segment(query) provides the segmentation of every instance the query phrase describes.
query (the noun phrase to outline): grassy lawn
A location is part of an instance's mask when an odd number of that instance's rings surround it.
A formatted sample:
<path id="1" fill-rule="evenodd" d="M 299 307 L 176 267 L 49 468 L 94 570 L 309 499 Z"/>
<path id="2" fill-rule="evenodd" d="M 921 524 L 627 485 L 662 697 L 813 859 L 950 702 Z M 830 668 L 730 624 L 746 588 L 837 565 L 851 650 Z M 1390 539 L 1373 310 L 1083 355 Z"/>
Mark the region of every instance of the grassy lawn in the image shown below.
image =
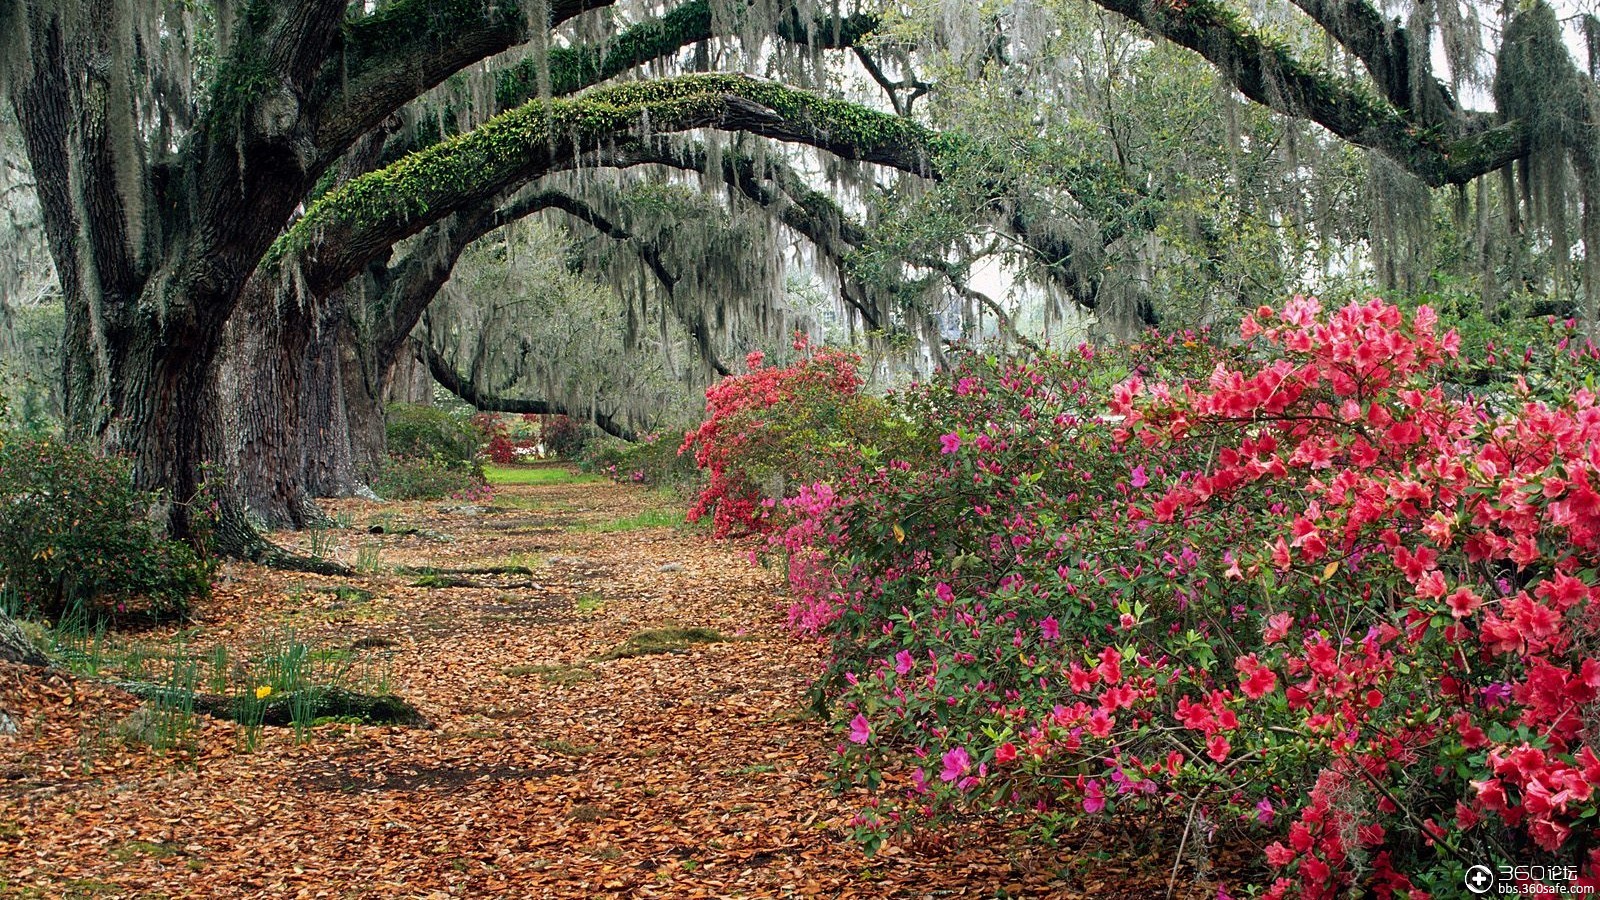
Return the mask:
<path id="1" fill-rule="evenodd" d="M 656 527 L 677 527 L 686 525 L 685 515 L 681 510 L 671 509 L 646 509 L 635 515 L 626 517 L 595 525 L 583 526 L 581 530 L 589 530 L 601 532 L 613 532 Z"/>
<path id="2" fill-rule="evenodd" d="M 486 465 L 484 471 L 488 484 L 555 485 L 588 483 L 601 481 L 600 476 L 579 472 L 562 464 L 535 466 L 508 466 Z"/>

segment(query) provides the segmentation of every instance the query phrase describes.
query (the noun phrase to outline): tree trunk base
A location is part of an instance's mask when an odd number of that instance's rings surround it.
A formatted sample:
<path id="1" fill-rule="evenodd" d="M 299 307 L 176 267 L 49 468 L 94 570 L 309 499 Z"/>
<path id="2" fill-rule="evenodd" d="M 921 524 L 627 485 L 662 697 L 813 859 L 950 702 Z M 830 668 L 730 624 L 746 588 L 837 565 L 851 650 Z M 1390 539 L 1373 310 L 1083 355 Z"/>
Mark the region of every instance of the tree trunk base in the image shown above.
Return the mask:
<path id="1" fill-rule="evenodd" d="M 48 665 L 48 660 L 10 616 L 0 611 L 0 661 L 30 666 L 43 667 Z"/>

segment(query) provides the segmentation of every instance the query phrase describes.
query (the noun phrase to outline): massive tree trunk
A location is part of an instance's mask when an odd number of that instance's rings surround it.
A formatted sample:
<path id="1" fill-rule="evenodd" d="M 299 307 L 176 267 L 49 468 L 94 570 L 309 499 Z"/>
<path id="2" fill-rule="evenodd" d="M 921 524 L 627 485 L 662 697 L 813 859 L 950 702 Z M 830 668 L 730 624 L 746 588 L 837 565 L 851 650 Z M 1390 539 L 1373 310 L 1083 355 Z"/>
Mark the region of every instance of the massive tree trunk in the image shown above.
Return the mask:
<path id="1" fill-rule="evenodd" d="M 178 161 L 155 160 L 142 138 L 129 17 L 70 1 L 27 8 L 26 61 L 8 61 L 26 74 L 10 92 L 39 183 L 45 223 L 65 299 L 65 404 L 69 432 L 129 456 L 138 486 L 166 493 L 171 531 L 185 537 L 195 528 L 187 502 L 199 493 L 216 416 L 208 389 L 226 318 L 246 278 L 307 185 L 313 162 L 306 143 L 303 98 L 342 17 L 344 3 L 327 0 L 277 7 L 240 24 L 234 51 L 278 63 L 242 107 L 213 107 Z M 223 81 L 242 76 L 244 61 L 225 56 Z"/>
<path id="2" fill-rule="evenodd" d="M 323 304 L 315 329 L 302 382 L 300 428 L 304 442 L 302 457 L 307 489 L 313 497 L 347 497 L 370 493 L 358 468 L 352 441 L 353 429 L 347 392 L 349 381 L 345 373 L 345 348 L 341 339 L 345 329 L 347 297 L 345 290 L 335 291 Z"/>
<path id="3" fill-rule="evenodd" d="M 166 71 L 165 44 L 180 46 L 178 67 L 191 71 L 201 40 L 165 18 L 168 4 L 101 4 L 88 0 L 17 0 L 0 6 L 6 58 L 0 59 L 0 84 L 13 105 L 37 181 L 45 227 L 65 300 L 64 399 L 69 433 L 130 457 L 138 486 L 166 494 L 169 529 L 180 537 L 195 532 L 189 501 L 198 496 L 210 463 L 228 466 L 215 367 L 227 320 L 263 255 L 327 164 L 394 111 L 456 70 L 527 39 L 528 17 L 492 4 L 398 0 L 375 13 L 346 22 L 347 0 L 262 0 L 217 10 L 208 39 L 217 75 L 195 97 L 182 92 L 191 72 Z M 263 548 L 232 488 L 236 479 L 226 473 L 218 481 L 222 549 L 252 556 Z M 564 21 L 607 0 L 558 0 L 548 6 L 552 22 Z"/>
<path id="4" fill-rule="evenodd" d="M 315 519 L 315 507 L 305 490 L 301 421 L 302 388 L 308 366 L 304 347 L 313 341 L 319 313 L 295 301 L 283 302 L 284 293 L 268 279 L 256 278 L 250 281 L 228 326 L 227 351 L 218 365 L 213 398 L 222 411 L 215 438 L 244 508 L 255 522 L 267 528 L 299 528 Z"/>
<path id="5" fill-rule="evenodd" d="M 387 457 L 384 405 L 394 371 L 394 365 L 380 368 L 360 343 L 347 311 L 347 318 L 341 323 L 338 335 L 338 346 L 343 384 L 343 407 L 352 468 L 361 484 L 370 484 Z"/>

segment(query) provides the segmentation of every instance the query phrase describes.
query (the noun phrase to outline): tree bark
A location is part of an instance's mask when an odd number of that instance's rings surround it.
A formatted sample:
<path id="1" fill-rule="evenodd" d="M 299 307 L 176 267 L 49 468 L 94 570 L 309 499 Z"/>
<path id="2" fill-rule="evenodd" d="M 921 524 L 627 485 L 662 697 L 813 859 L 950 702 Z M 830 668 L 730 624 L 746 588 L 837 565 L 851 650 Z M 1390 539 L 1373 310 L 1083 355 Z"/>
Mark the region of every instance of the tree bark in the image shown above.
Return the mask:
<path id="1" fill-rule="evenodd" d="M 48 665 L 48 661 L 12 618 L 0 610 L 0 661 L 39 667 Z"/>

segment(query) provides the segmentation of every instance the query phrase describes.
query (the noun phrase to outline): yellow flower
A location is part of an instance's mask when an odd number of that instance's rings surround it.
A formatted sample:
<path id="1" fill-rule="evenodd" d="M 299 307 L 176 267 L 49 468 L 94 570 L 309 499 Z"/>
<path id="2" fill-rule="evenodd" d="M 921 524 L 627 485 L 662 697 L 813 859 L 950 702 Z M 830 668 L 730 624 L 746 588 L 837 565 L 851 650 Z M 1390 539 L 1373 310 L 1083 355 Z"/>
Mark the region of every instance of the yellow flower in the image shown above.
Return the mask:
<path id="1" fill-rule="evenodd" d="M 255 695 L 258 700 L 264 699 L 272 693 L 272 688 L 267 685 L 256 687 Z"/>

